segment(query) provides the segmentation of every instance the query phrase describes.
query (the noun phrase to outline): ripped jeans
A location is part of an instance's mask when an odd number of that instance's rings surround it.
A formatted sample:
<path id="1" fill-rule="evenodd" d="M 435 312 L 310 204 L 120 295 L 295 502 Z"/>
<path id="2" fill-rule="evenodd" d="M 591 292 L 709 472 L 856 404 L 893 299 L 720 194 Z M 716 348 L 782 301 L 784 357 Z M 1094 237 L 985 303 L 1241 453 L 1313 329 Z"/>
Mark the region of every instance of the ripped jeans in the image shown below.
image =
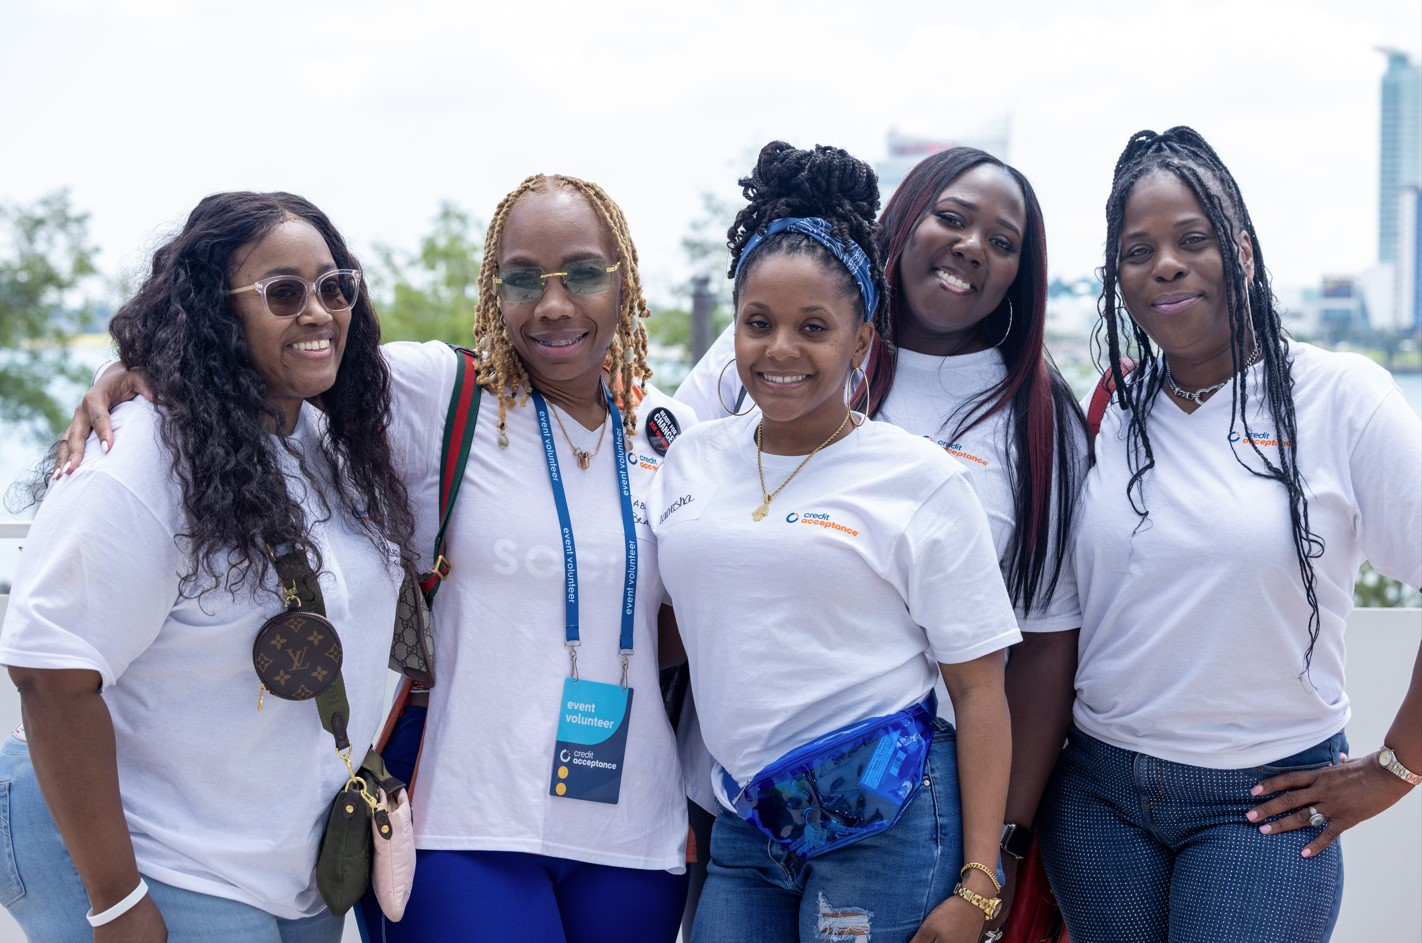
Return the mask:
<path id="1" fill-rule="evenodd" d="M 957 880 L 962 857 L 962 832 L 955 735 L 950 724 L 937 720 L 924 784 L 893 828 L 807 861 L 776 845 L 733 813 L 724 810 L 716 819 L 712 834 L 708 875 L 697 910 L 691 943 L 842 943 L 907 943 L 928 914 L 949 896 Z"/>

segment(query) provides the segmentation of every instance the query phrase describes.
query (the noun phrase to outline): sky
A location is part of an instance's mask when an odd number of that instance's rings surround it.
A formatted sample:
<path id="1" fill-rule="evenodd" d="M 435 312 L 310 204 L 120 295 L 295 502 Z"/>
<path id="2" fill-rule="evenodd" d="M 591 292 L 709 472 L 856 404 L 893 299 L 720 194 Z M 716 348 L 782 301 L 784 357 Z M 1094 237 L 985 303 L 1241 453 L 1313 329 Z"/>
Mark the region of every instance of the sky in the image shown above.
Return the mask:
<path id="1" fill-rule="evenodd" d="M 1190 123 L 1209 139 L 1239 180 L 1277 286 L 1316 285 L 1321 275 L 1360 272 L 1376 257 L 1379 46 L 1422 47 L 1422 7 L 1413 0 L 1194 0 L 1188 3 L 1027 1 L 1000 3 L 834 0 L 455 4 L 418 0 L 208 3 L 189 0 L 2 0 L 0 16 L 0 203 L 28 202 L 61 187 L 88 219 L 103 271 L 131 276 L 204 194 L 227 189 L 290 190 L 308 197 L 328 213 L 359 253 L 377 242 L 413 250 L 444 199 L 458 203 L 483 224 L 500 198 L 531 172 L 567 173 L 599 182 L 626 211 L 653 303 L 686 303 L 674 294 L 688 272 L 679 242 L 702 213 L 703 192 L 739 204 L 737 181 L 769 139 L 838 145 L 873 163 L 885 157 L 887 132 L 952 139 L 1006 118 L 1011 135 L 1006 159 L 1030 177 L 1044 208 L 1052 273 L 1071 279 L 1100 265 L 1106 193 L 1115 159 L 1133 131 Z"/>

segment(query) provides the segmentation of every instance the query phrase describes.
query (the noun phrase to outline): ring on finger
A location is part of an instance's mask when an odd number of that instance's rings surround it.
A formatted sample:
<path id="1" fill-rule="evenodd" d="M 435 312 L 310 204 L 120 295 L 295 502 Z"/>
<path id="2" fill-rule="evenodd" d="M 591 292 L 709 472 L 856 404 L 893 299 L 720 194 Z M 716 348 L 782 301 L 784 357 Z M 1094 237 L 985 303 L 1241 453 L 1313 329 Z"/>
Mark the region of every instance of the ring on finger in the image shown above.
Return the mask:
<path id="1" fill-rule="evenodd" d="M 1327 818 L 1313 806 L 1309 806 L 1307 810 L 1309 814 L 1308 823 L 1311 827 L 1321 827 L 1328 824 Z"/>

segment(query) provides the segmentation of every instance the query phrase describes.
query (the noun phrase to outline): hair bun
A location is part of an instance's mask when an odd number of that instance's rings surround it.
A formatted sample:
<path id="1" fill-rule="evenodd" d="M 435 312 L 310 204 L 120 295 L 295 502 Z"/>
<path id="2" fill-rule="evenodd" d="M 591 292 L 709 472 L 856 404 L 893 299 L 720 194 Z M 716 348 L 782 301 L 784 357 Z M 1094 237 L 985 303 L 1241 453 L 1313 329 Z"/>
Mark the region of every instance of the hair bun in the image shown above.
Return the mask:
<path id="1" fill-rule="evenodd" d="M 877 175 L 871 166 L 841 148 L 819 145 L 809 150 L 799 149 L 783 141 L 773 141 L 762 147 L 753 173 L 739 181 L 746 199 L 754 205 L 777 204 L 777 215 L 818 216 L 833 220 L 851 214 L 873 220 L 879 208 L 879 195 Z"/>

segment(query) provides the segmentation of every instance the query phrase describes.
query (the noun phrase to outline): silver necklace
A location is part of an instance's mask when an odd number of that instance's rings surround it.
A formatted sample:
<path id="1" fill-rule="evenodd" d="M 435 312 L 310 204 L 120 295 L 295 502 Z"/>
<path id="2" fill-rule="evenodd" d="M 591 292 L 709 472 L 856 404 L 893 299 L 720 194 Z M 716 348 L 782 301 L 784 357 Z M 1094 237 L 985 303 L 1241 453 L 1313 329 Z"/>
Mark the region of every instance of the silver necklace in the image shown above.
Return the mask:
<path id="1" fill-rule="evenodd" d="M 1198 405 L 1203 403 L 1203 398 L 1219 390 L 1231 380 L 1233 376 L 1216 384 L 1193 391 L 1183 390 L 1173 379 L 1167 359 L 1164 366 L 1164 380 L 1170 391 L 1176 397 L 1194 402 Z M 1254 348 L 1243 369 L 1247 369 L 1259 361 L 1261 351 L 1260 346 L 1257 341 Z"/>

